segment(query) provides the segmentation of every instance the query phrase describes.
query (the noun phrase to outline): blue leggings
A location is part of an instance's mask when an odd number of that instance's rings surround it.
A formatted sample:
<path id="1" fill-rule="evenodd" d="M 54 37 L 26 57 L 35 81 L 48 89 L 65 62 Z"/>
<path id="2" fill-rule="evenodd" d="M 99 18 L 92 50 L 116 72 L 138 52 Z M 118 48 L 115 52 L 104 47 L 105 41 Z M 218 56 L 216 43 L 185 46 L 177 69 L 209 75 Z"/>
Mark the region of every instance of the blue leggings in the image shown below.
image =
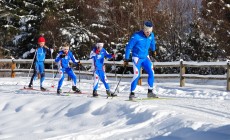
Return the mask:
<path id="1" fill-rule="evenodd" d="M 34 65 L 34 72 L 31 78 L 30 85 L 33 85 L 33 81 L 36 80 L 37 76 L 37 75 L 39 72 L 41 77 L 40 80 L 40 87 L 42 87 L 42 84 L 45 79 L 44 63 L 43 61 L 42 61 L 38 62 L 35 62 Z"/>
<path id="2" fill-rule="evenodd" d="M 132 58 L 133 62 L 133 70 L 134 74 L 131 84 L 131 92 L 134 92 L 136 88 L 138 81 L 140 77 L 140 68 L 142 67 L 148 75 L 148 87 L 149 85 L 148 89 L 153 89 L 154 79 L 154 72 L 152 63 L 148 57 L 144 59 L 136 58 L 138 57 L 134 57 Z"/>
<path id="3" fill-rule="evenodd" d="M 70 76 L 73 82 L 72 85 L 75 86 L 76 86 L 77 80 L 77 78 L 75 74 L 71 68 L 61 68 L 59 71 L 59 78 L 58 85 L 57 89 L 61 89 L 62 87 L 63 82 L 65 77 L 64 75 L 65 71 L 68 75 L 69 76 Z"/>
<path id="4" fill-rule="evenodd" d="M 107 91 L 108 90 L 110 89 L 108 82 L 108 80 L 106 76 L 104 71 L 102 70 L 96 70 L 94 73 L 94 85 L 93 90 L 97 90 L 98 88 L 99 79 L 102 81 Z"/>

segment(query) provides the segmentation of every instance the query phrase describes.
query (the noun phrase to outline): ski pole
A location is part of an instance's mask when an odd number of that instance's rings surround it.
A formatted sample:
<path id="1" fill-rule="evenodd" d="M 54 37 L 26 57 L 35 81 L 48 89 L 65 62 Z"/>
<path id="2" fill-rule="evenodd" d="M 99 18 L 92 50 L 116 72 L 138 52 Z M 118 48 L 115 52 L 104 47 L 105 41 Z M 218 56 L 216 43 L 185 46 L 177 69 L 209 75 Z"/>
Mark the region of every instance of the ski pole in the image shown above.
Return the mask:
<path id="1" fill-rule="evenodd" d="M 55 76 L 56 78 L 57 71 L 54 77 L 53 64 L 53 56 L 51 51 L 51 53 L 52 65 L 52 70 L 53 74 L 52 78 L 53 76 L 53 81 L 54 83 Z M 53 82 L 51 86 L 53 88 L 54 88 L 54 84 Z"/>
<path id="2" fill-rule="evenodd" d="M 29 70 L 28 77 L 27 75 L 27 79 L 26 82 L 28 80 L 30 73 L 31 70 L 33 66 L 36 54 L 37 50 L 38 49 L 36 49 L 32 62 L 32 63 Z M 24 89 L 26 86 L 27 85 L 24 85 Z"/>
<path id="3" fill-rule="evenodd" d="M 53 56 L 51 51 L 51 53 L 52 65 L 53 78 L 54 78 L 54 74 L 53 67 Z"/>
<path id="4" fill-rule="evenodd" d="M 116 71 L 115 58 L 113 58 L 113 63 L 115 71 L 115 77 L 117 83 L 117 75 Z M 119 87 L 117 90 L 119 94 Z"/>
<path id="5" fill-rule="evenodd" d="M 116 91 L 121 81 L 121 79 L 122 79 L 125 72 L 127 68 L 126 64 L 124 67 L 124 69 L 122 75 L 120 78 L 118 83 L 113 94 L 115 94 Z"/>
<path id="6" fill-rule="evenodd" d="M 81 79 L 80 74 L 80 67 L 81 69 L 80 65 L 82 64 L 78 63 L 79 73 L 79 85 L 80 83 L 80 77 Z"/>
<path id="7" fill-rule="evenodd" d="M 59 70 L 57 67 L 57 70 L 53 78 L 52 84 L 51 87 L 54 88 L 54 82 Z"/>

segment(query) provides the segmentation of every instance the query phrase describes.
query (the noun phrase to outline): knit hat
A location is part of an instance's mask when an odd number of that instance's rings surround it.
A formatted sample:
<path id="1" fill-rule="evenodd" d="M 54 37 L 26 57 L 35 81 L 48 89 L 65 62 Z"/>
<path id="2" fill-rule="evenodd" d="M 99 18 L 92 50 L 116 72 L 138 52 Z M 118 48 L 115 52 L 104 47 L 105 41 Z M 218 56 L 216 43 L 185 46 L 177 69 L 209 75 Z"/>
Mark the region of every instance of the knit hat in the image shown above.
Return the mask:
<path id="1" fill-rule="evenodd" d="M 38 40 L 38 43 L 42 42 L 46 42 L 44 37 L 42 36 L 40 36 Z"/>
<path id="2" fill-rule="evenodd" d="M 144 31 L 152 32 L 153 29 L 153 25 L 151 21 L 145 21 L 144 24 Z"/>
<path id="3" fill-rule="evenodd" d="M 98 48 L 103 48 L 104 44 L 105 43 L 97 43 L 96 46 Z"/>

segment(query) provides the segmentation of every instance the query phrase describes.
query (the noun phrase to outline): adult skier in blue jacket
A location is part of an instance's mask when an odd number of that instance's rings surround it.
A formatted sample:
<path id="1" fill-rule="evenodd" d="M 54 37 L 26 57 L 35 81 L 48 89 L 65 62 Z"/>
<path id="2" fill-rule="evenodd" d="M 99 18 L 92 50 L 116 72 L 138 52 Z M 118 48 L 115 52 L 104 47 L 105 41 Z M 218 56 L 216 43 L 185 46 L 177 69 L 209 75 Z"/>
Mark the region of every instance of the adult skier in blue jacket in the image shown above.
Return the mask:
<path id="1" fill-rule="evenodd" d="M 43 84 L 42 86 L 44 79 L 45 81 L 45 70 L 44 63 L 47 52 L 47 51 L 51 52 L 51 56 L 53 52 L 53 49 L 46 46 L 45 45 L 46 40 L 45 39 L 43 36 L 40 36 L 38 39 L 38 45 L 40 45 L 36 48 L 33 64 L 34 72 L 32 76 L 28 87 L 31 88 L 33 88 L 33 82 L 36 78 L 37 77 L 37 73 L 39 73 L 41 77 L 40 80 L 40 89 L 43 91 L 47 90 L 43 87 Z"/>
<path id="2" fill-rule="evenodd" d="M 95 97 L 99 96 L 98 95 L 97 91 L 98 87 L 99 79 L 102 81 L 106 89 L 106 92 L 108 96 L 113 96 L 111 97 L 118 96 L 114 93 L 111 93 L 109 83 L 108 85 L 108 80 L 105 73 L 104 68 L 104 59 L 105 57 L 109 58 L 113 58 L 115 57 L 114 53 L 113 55 L 108 53 L 103 47 L 104 45 L 104 43 L 97 43 L 93 49 L 90 54 L 90 57 L 93 61 L 92 66 L 93 64 L 94 70 L 94 78 L 93 95 Z"/>
<path id="3" fill-rule="evenodd" d="M 72 90 L 78 93 L 81 93 L 80 88 L 79 90 L 76 86 L 77 80 L 77 78 L 75 74 L 69 64 L 70 59 L 75 65 L 79 65 L 80 63 L 79 59 L 78 61 L 77 61 L 71 51 L 69 51 L 69 45 L 65 44 L 61 51 L 60 51 L 55 59 L 55 62 L 58 63 L 59 69 L 59 78 L 57 90 L 57 94 L 60 94 L 62 91 L 62 85 L 65 77 L 64 76 L 65 71 L 72 80 L 73 81 L 72 86 Z"/>
<path id="4" fill-rule="evenodd" d="M 147 72 L 148 76 L 148 92 L 147 97 L 149 98 L 153 98 L 158 97 L 153 92 L 154 74 L 153 65 L 150 59 L 149 54 L 149 49 L 155 53 L 156 48 L 155 43 L 155 39 L 153 31 L 152 33 L 153 27 L 153 25 L 151 21 L 145 21 L 143 30 L 141 30 L 133 34 L 131 38 L 126 47 L 125 58 L 124 63 L 126 67 L 127 66 L 131 51 L 132 52 L 132 56 L 133 68 L 134 76 L 131 83 L 131 92 L 128 99 L 133 100 L 134 97 L 135 99 L 135 91 L 138 81 L 140 77 L 140 68 L 143 67 L 143 69 Z"/>

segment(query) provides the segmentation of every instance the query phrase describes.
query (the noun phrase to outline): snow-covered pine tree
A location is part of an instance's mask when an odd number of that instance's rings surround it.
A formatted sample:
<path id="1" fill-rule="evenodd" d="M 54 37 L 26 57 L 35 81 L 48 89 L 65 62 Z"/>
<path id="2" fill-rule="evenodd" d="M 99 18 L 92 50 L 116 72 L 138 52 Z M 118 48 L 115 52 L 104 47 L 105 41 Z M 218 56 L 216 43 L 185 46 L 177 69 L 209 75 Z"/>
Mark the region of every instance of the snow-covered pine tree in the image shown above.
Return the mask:
<path id="1" fill-rule="evenodd" d="M 224 50 L 219 53 L 219 56 L 225 58 L 230 56 L 230 13 L 230 1 L 228 0 L 203 0 L 202 3 L 202 17 L 207 21 L 208 21 L 206 26 L 210 30 L 207 30 L 207 33 L 211 35 L 212 37 L 216 39 L 216 42 L 219 48 Z"/>
<path id="2" fill-rule="evenodd" d="M 4 47 L 10 50 L 11 54 L 12 55 L 17 58 L 20 57 L 26 51 L 31 47 L 32 43 L 34 43 L 34 39 L 38 33 L 41 21 L 42 21 L 43 15 L 44 5 L 43 1 L 37 0 L 19 0 L 21 1 L 15 0 L 4 0 L 6 1 L 1 1 L 1 5 L 3 8 L 1 12 L 6 13 L 6 12 L 10 13 L 5 16 L 1 16 L 0 19 L 2 24 L 1 25 L 0 30 L 6 32 L 5 35 L 7 39 L 3 44 Z"/>

